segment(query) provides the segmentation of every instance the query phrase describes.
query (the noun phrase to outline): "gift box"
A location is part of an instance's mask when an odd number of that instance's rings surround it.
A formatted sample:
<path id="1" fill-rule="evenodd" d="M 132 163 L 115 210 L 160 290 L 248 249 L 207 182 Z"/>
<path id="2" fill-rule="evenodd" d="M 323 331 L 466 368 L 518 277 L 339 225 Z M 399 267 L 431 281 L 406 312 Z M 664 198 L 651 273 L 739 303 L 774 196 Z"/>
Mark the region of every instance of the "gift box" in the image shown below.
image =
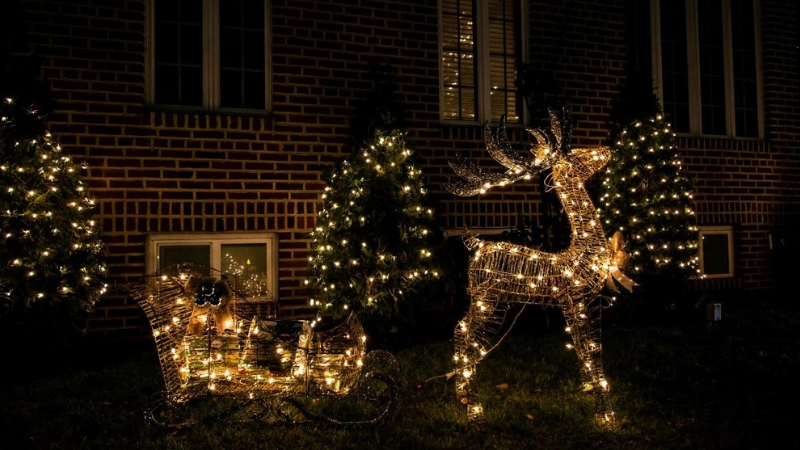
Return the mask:
<path id="1" fill-rule="evenodd" d="M 325 336 L 319 335 L 320 339 L 311 343 L 308 353 L 308 375 L 310 380 L 322 390 L 338 393 L 349 386 L 362 367 L 363 348 L 349 333 L 343 332 L 339 333 L 335 332 Z"/>
<path id="2" fill-rule="evenodd" d="M 186 335 L 181 342 L 184 356 L 184 363 L 180 370 L 183 386 L 195 385 L 201 383 L 207 383 L 210 389 L 214 388 L 213 384 L 222 381 L 230 381 L 238 372 L 238 368 L 241 352 L 239 336 L 233 335 L 214 335 L 196 336 Z"/>
<path id="3" fill-rule="evenodd" d="M 347 362 L 344 354 L 320 354 L 312 356 L 309 368 L 309 376 L 312 381 L 324 389 L 338 392 L 341 388 L 341 384 L 343 372 L 347 370 L 346 367 Z"/>
<path id="4" fill-rule="evenodd" d="M 279 378 L 292 377 L 299 369 L 298 365 L 304 366 L 304 351 L 312 335 L 312 330 L 308 321 L 294 320 L 261 319 L 256 317 L 252 321 L 242 353 L 240 368 L 252 376 Z"/>

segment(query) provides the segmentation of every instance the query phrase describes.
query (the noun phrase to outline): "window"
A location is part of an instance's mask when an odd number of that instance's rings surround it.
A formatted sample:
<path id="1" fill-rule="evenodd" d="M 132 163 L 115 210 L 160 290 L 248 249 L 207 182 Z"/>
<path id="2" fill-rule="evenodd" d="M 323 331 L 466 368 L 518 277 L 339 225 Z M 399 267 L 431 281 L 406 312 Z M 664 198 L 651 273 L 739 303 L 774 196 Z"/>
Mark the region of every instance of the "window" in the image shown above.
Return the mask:
<path id="1" fill-rule="evenodd" d="M 758 0 L 652 0 L 650 7 L 658 13 L 653 15 L 653 45 L 657 89 L 665 111 L 677 132 L 690 134 L 756 138 L 763 135 L 763 122 L 761 106 L 759 37 L 758 31 L 759 15 Z"/>
<path id="2" fill-rule="evenodd" d="M 519 123 L 523 121 L 522 104 L 515 86 L 515 76 L 518 64 L 526 53 L 522 47 L 525 40 L 523 23 L 526 16 L 520 1 L 516 0 L 442 0 L 440 4 L 441 56 L 441 117 L 447 121 L 476 122 L 495 121 L 505 114 L 509 123 Z"/>
<path id="3" fill-rule="evenodd" d="M 223 0 L 208 0 L 148 0 L 148 13 L 147 99 L 150 105 L 191 110 L 266 112 L 270 110 L 270 84 L 271 76 L 269 60 L 269 9 L 266 0 Z"/>
<path id="4" fill-rule="evenodd" d="M 700 249 L 699 253 L 700 261 L 700 274 L 706 278 L 719 278 L 732 277 L 734 273 L 733 242 L 733 232 L 731 226 L 699 226 Z"/>
<path id="5" fill-rule="evenodd" d="M 277 235 L 272 233 L 254 232 L 241 232 L 237 233 L 158 233 L 148 235 L 146 241 L 146 269 L 148 274 L 170 269 L 177 264 L 190 263 L 205 265 L 232 275 L 237 275 L 244 285 L 245 290 L 256 299 L 276 298 L 277 290 Z"/>
<path id="6" fill-rule="evenodd" d="M 624 4 L 625 10 L 626 74 L 626 82 L 633 92 L 644 94 L 652 93 L 653 85 L 652 46 L 650 16 L 650 3 L 639 0 L 625 0 Z"/>

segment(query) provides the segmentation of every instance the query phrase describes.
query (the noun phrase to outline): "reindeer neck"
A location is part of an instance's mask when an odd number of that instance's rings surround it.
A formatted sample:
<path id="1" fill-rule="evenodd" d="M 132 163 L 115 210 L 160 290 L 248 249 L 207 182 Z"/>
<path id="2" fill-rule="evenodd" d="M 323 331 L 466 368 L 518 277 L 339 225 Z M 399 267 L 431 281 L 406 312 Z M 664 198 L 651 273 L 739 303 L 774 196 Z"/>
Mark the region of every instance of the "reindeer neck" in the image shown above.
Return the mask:
<path id="1" fill-rule="evenodd" d="M 595 207 L 583 183 L 575 180 L 578 179 L 567 170 L 560 177 L 555 170 L 553 182 L 555 189 L 563 208 L 570 226 L 571 240 L 570 248 L 584 248 L 588 245 L 593 251 L 599 251 L 598 246 L 605 246 L 605 236 Z"/>

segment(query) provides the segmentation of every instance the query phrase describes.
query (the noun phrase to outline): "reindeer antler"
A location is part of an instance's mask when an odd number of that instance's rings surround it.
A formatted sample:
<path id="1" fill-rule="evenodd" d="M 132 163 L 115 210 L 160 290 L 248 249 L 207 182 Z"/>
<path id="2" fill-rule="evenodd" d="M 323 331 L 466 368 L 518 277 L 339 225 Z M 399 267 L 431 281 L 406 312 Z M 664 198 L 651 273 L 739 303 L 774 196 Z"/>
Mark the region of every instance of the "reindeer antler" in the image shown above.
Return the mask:
<path id="1" fill-rule="evenodd" d="M 465 197 L 485 192 L 489 188 L 500 185 L 510 184 L 529 175 L 523 172 L 517 172 L 510 170 L 503 173 L 490 173 L 482 170 L 466 159 L 459 159 L 458 161 L 448 163 L 455 173 L 468 181 L 451 181 L 445 187 L 447 190 L 456 195 Z"/>
<path id="2" fill-rule="evenodd" d="M 496 133 L 492 133 L 491 127 L 487 124 L 484 131 L 484 137 L 489 154 L 499 163 L 509 170 L 501 174 L 485 172 L 476 166 L 465 158 L 460 158 L 456 161 L 448 163 L 455 173 L 467 181 L 450 182 L 444 187 L 449 191 L 458 196 L 470 196 L 484 192 L 494 186 L 509 184 L 524 178 L 529 178 L 531 173 L 536 173 L 541 170 L 539 160 L 530 161 L 522 157 L 513 149 L 508 140 L 506 130 L 506 117 L 502 116 Z M 544 149 L 554 152 L 561 147 L 562 127 L 561 122 L 556 113 L 551 110 L 551 130 L 527 129 L 536 142 L 530 150 L 535 155 Z"/>
<path id="3" fill-rule="evenodd" d="M 492 157 L 501 164 L 509 169 L 504 173 L 490 173 L 482 170 L 465 158 L 460 158 L 456 161 L 448 163 L 455 173 L 467 181 L 449 182 L 444 188 L 458 196 L 470 196 L 481 193 L 494 186 L 509 184 L 528 176 L 531 170 L 530 163 L 522 159 L 513 149 L 508 141 L 505 126 L 505 116 L 502 116 L 496 135 L 492 133 L 490 126 L 486 125 L 484 135 L 487 149 Z"/>
<path id="4" fill-rule="evenodd" d="M 530 162 L 522 158 L 511 146 L 507 138 L 506 125 L 506 119 L 504 115 L 501 118 L 496 134 L 492 133 L 491 128 L 487 125 L 484 131 L 484 137 L 489 154 L 499 163 L 510 170 L 516 173 L 524 171 L 531 172 L 535 172 L 536 168 L 532 166 Z"/>

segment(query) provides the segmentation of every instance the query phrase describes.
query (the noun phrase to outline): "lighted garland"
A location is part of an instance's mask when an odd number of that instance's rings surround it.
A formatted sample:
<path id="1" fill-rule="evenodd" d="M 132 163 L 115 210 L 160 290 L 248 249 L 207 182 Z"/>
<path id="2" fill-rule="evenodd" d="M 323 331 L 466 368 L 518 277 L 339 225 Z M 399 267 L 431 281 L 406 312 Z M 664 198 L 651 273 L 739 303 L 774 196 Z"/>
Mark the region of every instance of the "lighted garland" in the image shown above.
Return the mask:
<path id="1" fill-rule="evenodd" d="M 396 316 L 401 302 L 407 300 L 408 291 L 422 281 L 437 278 L 440 273 L 433 250 L 441 238 L 432 209 L 426 205 L 426 193 L 420 171 L 411 162 L 412 151 L 407 147 L 402 133 L 394 131 L 386 134 L 378 134 L 373 143 L 354 153 L 331 173 L 322 196 L 322 203 L 312 235 L 312 254 L 309 258 L 309 283 L 318 293 L 309 301 L 324 313 L 342 318 L 355 309 L 361 316 L 378 316 L 389 318 Z"/>
<path id="2" fill-rule="evenodd" d="M 647 120 L 636 120 L 623 130 L 612 148 L 613 162 L 605 167 L 599 211 L 604 229 L 609 233 L 620 231 L 626 236 L 627 249 L 631 255 L 629 265 L 631 272 L 641 274 L 672 273 L 684 278 L 698 274 L 697 231 L 691 183 L 677 152 L 675 134 L 661 113 Z"/>
<path id="3" fill-rule="evenodd" d="M 17 123 L 38 123 L 35 112 L 18 106 L 9 98 L 2 103 L 0 122 L 0 301 L 3 312 L 70 307 L 78 313 L 88 311 L 105 290 L 105 278 L 104 249 L 93 214 L 95 202 L 89 195 L 88 188 L 81 178 L 81 173 L 87 167 L 75 163 L 68 155 L 62 153 L 60 145 L 47 133 L 38 133 Z"/>
<path id="4" fill-rule="evenodd" d="M 631 288 L 634 283 L 618 271 L 622 261 L 610 247 L 584 185 L 588 178 L 609 162 L 610 152 L 606 147 L 569 149 L 568 142 L 563 142 L 561 120 L 551 111 L 551 130 L 529 130 L 537 143 L 531 149 L 533 160 L 524 159 L 514 152 L 507 140 L 503 120 L 495 138 L 487 125 L 485 134 L 487 149 L 493 158 L 508 169 L 504 174 L 486 173 L 466 161 L 451 163 L 451 168 L 466 181 L 449 184 L 448 189 L 460 197 L 486 193 L 490 188 L 528 179 L 547 168 L 552 169 L 552 175 L 545 181 L 548 187 L 556 190 L 571 227 L 571 246 L 557 254 L 505 242 L 485 242 L 470 235 L 464 241 L 473 252 L 469 265 L 469 294 L 472 300 L 467 314 L 459 323 L 455 331 L 456 395 L 467 406 L 468 418 L 475 420 L 483 418 L 483 408 L 473 384 L 478 363 L 503 340 L 499 333 L 510 303 L 547 305 L 561 308 L 574 343 L 567 348 L 574 348 L 580 360 L 585 387 L 595 392 L 596 414 L 599 421 L 607 424 L 615 419 L 608 397 L 609 386 L 603 373 L 599 312 L 604 305 L 598 294 L 607 283 L 615 288 L 613 278 L 617 278 L 624 286 Z"/>

